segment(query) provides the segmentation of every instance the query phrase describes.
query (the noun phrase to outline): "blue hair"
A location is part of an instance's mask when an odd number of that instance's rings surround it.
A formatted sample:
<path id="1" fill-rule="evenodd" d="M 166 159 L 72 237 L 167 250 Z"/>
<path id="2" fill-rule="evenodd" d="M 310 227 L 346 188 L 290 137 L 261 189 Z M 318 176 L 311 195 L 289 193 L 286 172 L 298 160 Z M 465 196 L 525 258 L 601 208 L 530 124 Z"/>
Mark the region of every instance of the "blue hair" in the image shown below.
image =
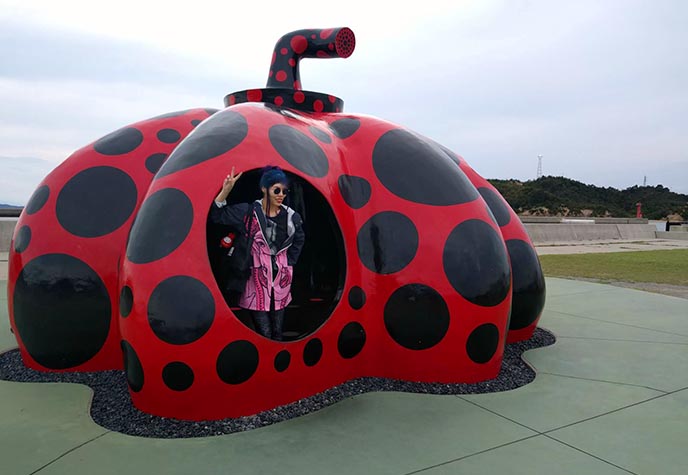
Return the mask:
<path id="1" fill-rule="evenodd" d="M 268 189 L 276 183 L 281 183 L 287 185 L 289 184 L 288 178 L 282 169 L 276 166 L 266 166 L 263 170 L 259 183 L 260 188 Z"/>

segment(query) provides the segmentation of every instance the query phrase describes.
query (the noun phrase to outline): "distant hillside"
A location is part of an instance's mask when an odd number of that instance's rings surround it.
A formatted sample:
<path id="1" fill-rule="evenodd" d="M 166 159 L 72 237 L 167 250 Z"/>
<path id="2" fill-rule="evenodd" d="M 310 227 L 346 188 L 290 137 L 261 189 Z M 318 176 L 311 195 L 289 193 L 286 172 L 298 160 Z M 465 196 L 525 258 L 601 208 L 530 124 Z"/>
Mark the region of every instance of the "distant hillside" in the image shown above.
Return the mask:
<path id="1" fill-rule="evenodd" d="M 552 215 L 563 216 L 599 216 L 634 217 L 636 213 L 636 203 L 641 201 L 643 217 L 651 219 L 664 219 L 671 215 L 673 219 L 688 219 L 688 195 L 675 193 L 660 185 L 653 187 L 644 187 L 634 186 L 621 191 L 611 187 L 604 188 L 586 184 L 563 177 L 544 176 L 538 179 L 524 182 L 516 180 L 489 180 L 500 192 L 518 214 Z"/>
<path id="2" fill-rule="evenodd" d="M 0 208 L 21 208 L 21 206 L 13 205 L 8 204 L 0 203 Z"/>

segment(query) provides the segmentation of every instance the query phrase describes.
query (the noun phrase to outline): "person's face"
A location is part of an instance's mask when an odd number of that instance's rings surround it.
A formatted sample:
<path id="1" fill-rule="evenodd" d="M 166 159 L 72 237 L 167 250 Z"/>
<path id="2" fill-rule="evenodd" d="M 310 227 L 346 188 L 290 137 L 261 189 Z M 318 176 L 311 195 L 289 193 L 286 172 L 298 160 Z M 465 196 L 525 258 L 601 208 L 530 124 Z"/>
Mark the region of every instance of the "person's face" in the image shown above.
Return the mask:
<path id="1" fill-rule="evenodd" d="M 267 188 L 267 195 L 270 201 L 271 207 L 277 207 L 281 205 L 286 196 L 288 189 L 286 185 L 281 183 L 276 183 Z"/>

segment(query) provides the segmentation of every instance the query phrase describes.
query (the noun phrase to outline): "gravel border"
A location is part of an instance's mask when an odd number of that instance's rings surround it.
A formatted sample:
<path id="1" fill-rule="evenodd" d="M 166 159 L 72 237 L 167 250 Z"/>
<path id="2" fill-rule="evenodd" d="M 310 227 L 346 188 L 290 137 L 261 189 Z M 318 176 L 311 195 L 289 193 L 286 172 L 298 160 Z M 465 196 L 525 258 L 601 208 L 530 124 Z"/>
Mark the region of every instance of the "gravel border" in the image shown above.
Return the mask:
<path id="1" fill-rule="evenodd" d="M 538 327 L 529 340 L 506 345 L 502 366 L 498 378 L 473 384 L 416 383 L 377 377 L 365 377 L 351 380 L 313 396 L 251 416 L 212 421 L 186 421 L 156 416 L 141 412 L 132 405 L 123 370 L 73 373 L 49 373 L 32 370 L 24 366 L 18 348 L 0 355 L 0 380 L 20 382 L 59 382 L 85 384 L 93 390 L 94 394 L 91 405 L 91 416 L 96 423 L 109 430 L 135 436 L 162 438 L 188 438 L 221 435 L 244 431 L 266 426 L 313 412 L 359 394 L 376 391 L 391 391 L 448 395 L 490 393 L 510 390 L 526 385 L 534 380 L 535 372 L 521 357 L 525 351 L 551 345 L 556 341 L 553 333 Z"/>

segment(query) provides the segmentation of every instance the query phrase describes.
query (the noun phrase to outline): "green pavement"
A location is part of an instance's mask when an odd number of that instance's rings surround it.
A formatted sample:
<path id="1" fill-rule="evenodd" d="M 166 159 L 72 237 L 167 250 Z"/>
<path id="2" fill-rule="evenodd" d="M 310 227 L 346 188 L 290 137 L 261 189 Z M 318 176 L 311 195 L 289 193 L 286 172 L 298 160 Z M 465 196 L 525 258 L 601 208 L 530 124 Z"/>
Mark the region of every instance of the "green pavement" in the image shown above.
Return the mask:
<path id="1" fill-rule="evenodd" d="M 504 473 L 515 474 L 683 474 L 688 463 L 688 300 L 603 285 L 559 279 L 547 279 L 548 298 L 541 324 L 558 337 L 556 345 L 527 352 L 525 358 L 539 374 L 533 383 L 513 391 L 479 395 L 443 396 L 396 393 L 370 393 L 356 396 L 312 414 L 257 430 L 217 437 L 173 440 L 137 438 L 105 430 L 91 421 L 88 412 L 91 389 L 77 384 L 31 384 L 0 381 L 0 473 L 4 475 L 25 474 L 223 474 L 406 474 L 419 472 L 427 475 Z M 5 283 L 0 281 L 0 350 L 15 346 L 8 328 Z"/>

